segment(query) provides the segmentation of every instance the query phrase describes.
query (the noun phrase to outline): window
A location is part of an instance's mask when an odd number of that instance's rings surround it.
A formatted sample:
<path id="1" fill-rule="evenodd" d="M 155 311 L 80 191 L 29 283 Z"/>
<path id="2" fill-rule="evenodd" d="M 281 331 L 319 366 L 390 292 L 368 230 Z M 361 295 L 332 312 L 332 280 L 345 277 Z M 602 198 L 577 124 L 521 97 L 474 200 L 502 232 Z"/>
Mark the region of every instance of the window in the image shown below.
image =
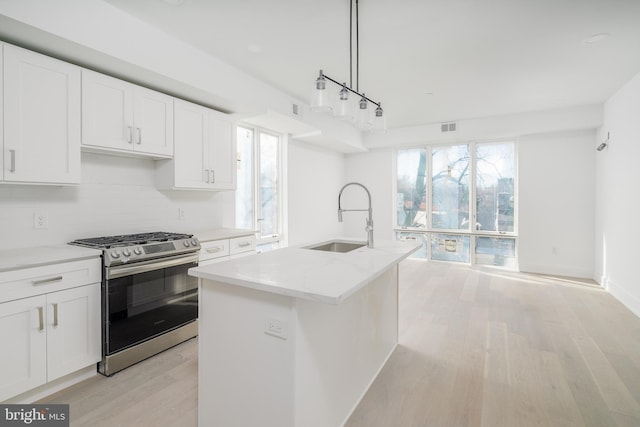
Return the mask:
<path id="1" fill-rule="evenodd" d="M 410 150 L 400 150 L 397 154 L 397 204 L 397 225 L 401 227 L 421 228 L 427 226 L 426 219 L 426 150 L 422 149 L 412 149 Z"/>
<path id="2" fill-rule="evenodd" d="M 281 192 L 281 139 L 279 135 L 257 128 L 238 126 L 237 131 L 237 179 L 236 202 L 236 226 L 242 228 L 249 228 L 258 230 L 258 239 L 257 246 L 259 251 L 263 251 L 278 248 L 282 239 L 281 224 L 282 201 Z"/>
<path id="3" fill-rule="evenodd" d="M 514 161 L 514 144 L 478 144 L 476 150 L 476 195 L 477 213 L 476 228 L 480 230 L 514 232 L 514 204 L 515 200 L 514 177 L 515 168 Z"/>
<path id="4" fill-rule="evenodd" d="M 426 259 L 517 268 L 516 255 L 517 236 L 516 231 L 516 163 L 515 142 L 492 142 L 484 143 L 454 144 L 420 148 L 401 149 L 396 151 L 396 239 L 421 241 L 424 247 L 412 257 Z"/>
<path id="5" fill-rule="evenodd" d="M 434 148 L 432 154 L 432 229 L 469 229 L 469 148 L 466 144 L 453 146 Z"/>

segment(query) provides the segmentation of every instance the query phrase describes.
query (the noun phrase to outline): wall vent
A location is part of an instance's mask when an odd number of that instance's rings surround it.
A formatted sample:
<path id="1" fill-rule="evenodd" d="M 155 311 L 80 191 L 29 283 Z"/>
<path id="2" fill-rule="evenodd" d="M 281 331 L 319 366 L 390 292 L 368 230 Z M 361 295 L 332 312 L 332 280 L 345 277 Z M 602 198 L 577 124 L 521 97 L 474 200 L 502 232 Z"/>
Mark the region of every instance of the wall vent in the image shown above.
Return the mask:
<path id="1" fill-rule="evenodd" d="M 441 132 L 452 132 L 456 131 L 457 127 L 455 122 L 449 122 L 447 123 L 441 123 Z"/>
<path id="2" fill-rule="evenodd" d="M 296 103 L 292 104 L 292 111 L 293 115 L 299 116 L 301 112 L 300 109 L 300 108 Z"/>

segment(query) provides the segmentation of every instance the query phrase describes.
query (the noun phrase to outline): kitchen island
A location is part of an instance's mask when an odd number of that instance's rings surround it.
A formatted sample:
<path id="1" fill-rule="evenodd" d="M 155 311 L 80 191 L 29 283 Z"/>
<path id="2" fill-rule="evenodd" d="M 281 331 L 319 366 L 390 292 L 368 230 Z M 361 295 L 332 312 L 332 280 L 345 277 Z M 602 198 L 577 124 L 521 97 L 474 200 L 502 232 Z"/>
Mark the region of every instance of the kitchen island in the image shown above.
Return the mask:
<path id="1" fill-rule="evenodd" d="M 192 269 L 188 272 L 199 278 L 199 425 L 287 427 L 339 426 L 344 424 L 396 346 L 398 339 L 398 264 L 421 246 L 414 242 L 384 241 L 371 248 L 365 246 L 343 253 L 310 249 L 306 247 L 291 247 Z"/>

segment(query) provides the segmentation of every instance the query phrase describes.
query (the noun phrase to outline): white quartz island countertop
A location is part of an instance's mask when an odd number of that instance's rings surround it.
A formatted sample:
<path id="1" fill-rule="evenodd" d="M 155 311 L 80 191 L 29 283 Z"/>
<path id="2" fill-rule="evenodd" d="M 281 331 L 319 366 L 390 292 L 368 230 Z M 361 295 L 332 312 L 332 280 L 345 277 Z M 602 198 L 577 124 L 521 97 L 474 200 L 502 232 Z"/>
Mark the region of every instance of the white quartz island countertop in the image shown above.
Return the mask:
<path id="1" fill-rule="evenodd" d="M 362 247 L 347 253 L 339 253 L 308 249 L 305 247 L 323 244 L 322 242 L 296 247 L 290 247 L 200 267 L 190 269 L 189 274 L 200 278 L 287 296 L 332 304 L 338 304 L 421 247 L 420 243 L 407 241 L 383 241 L 377 240 L 373 248 Z M 352 243 L 354 239 L 331 239 Z"/>

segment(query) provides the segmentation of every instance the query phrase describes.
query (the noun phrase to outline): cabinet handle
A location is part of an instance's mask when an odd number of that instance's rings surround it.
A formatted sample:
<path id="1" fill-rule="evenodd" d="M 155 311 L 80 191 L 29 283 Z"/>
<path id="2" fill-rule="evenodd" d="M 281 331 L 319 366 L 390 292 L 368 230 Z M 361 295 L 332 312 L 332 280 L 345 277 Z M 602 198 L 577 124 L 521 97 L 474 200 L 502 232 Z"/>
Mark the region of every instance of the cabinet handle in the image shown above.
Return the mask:
<path id="1" fill-rule="evenodd" d="M 38 307 L 39 321 L 39 331 L 43 331 L 44 329 L 44 314 L 43 307 Z"/>
<path id="2" fill-rule="evenodd" d="M 211 247 L 213 248 L 208 248 L 205 250 L 209 253 L 216 253 L 221 251 L 222 249 L 222 247 Z"/>
<path id="3" fill-rule="evenodd" d="M 58 304 L 56 303 L 53 304 L 53 325 L 54 327 L 58 326 L 59 322 L 58 321 Z"/>
<path id="4" fill-rule="evenodd" d="M 55 277 L 50 277 L 46 279 L 34 280 L 31 281 L 31 284 L 34 285 L 44 285 L 45 283 L 58 282 L 61 280 L 62 280 L 62 276 L 57 276 Z"/>
<path id="5" fill-rule="evenodd" d="M 10 167 L 9 172 L 15 172 L 15 164 L 16 158 L 15 153 L 16 155 L 16 151 L 15 149 L 11 149 L 9 150 L 10 156 Z"/>
<path id="6" fill-rule="evenodd" d="M 142 135 L 141 128 L 137 127 L 137 131 L 138 135 L 137 144 L 141 144 L 142 142 Z"/>
<path id="7" fill-rule="evenodd" d="M 215 170 L 211 170 L 210 173 L 211 171 L 211 183 L 215 183 Z"/>
<path id="8" fill-rule="evenodd" d="M 207 169 L 205 169 L 205 182 L 209 183 L 210 181 L 210 177 L 209 170 Z"/>
<path id="9" fill-rule="evenodd" d="M 32 283 L 34 285 L 39 285 L 53 282 L 60 281 L 63 279 L 63 276 L 56 276 L 54 277 L 53 277 L 45 279 L 33 280 Z"/>
<path id="10" fill-rule="evenodd" d="M 249 242 L 242 242 L 238 244 L 238 246 L 243 248 L 246 247 L 251 246 L 251 243 Z"/>
<path id="11" fill-rule="evenodd" d="M 127 126 L 128 131 L 127 136 L 127 142 L 131 144 L 132 142 L 132 135 L 133 131 L 131 126 Z"/>

